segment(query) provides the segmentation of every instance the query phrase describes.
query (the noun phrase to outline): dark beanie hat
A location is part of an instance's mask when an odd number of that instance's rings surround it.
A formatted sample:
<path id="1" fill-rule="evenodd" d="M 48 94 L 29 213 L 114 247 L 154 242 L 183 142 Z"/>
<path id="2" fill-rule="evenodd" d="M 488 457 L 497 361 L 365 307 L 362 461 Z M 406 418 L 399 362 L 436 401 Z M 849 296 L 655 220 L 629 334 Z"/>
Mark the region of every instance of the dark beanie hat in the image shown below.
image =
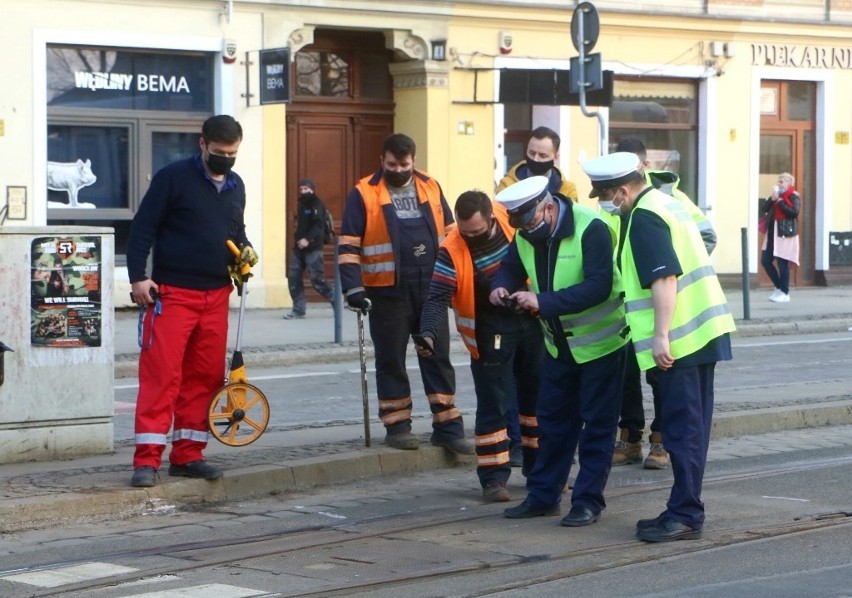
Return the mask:
<path id="1" fill-rule="evenodd" d="M 304 178 L 299 181 L 299 185 L 300 187 L 305 186 L 309 187 L 311 190 L 315 192 L 316 190 L 315 182 L 312 179 L 308 178 Z"/>

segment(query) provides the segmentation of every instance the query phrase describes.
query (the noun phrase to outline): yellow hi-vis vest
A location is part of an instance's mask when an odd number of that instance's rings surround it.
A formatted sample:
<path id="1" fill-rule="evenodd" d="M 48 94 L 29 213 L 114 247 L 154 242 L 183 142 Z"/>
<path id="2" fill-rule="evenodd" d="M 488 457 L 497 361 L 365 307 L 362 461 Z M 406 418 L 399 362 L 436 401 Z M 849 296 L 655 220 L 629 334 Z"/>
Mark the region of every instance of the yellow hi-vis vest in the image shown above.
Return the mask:
<path id="1" fill-rule="evenodd" d="M 373 185 L 369 183 L 375 175 L 371 175 L 360 180 L 356 186 L 363 200 L 366 213 L 366 221 L 364 234 L 361 240 L 361 259 L 362 279 L 364 286 L 372 287 L 393 286 L 395 282 L 396 269 L 395 254 L 383 209 L 384 205 L 389 205 L 392 201 L 384 179 Z M 424 179 L 422 173 L 416 172 L 413 175 L 419 204 L 428 203 L 437 233 L 436 246 L 442 242 L 446 233 L 453 225 L 446 226 L 441 198 L 441 190 L 434 178 Z M 344 263 L 343 256 L 339 262 Z"/>
<path id="2" fill-rule="evenodd" d="M 542 319 L 546 348 L 552 357 L 557 358 L 558 350 L 554 340 L 557 333 L 564 336 L 574 360 L 581 364 L 605 356 L 622 347 L 628 342 L 621 279 L 618 269 L 614 265 L 612 289 L 608 298 L 603 302 L 576 314 L 564 314 L 559 316 L 561 330 L 551 330 L 548 322 Z M 573 235 L 560 241 L 551 289 L 557 291 L 584 281 L 582 241 L 583 233 L 591 222 L 599 219 L 593 210 L 579 204 L 559 204 L 573 210 L 575 231 Z M 530 279 L 532 292 L 539 293 L 540 287 L 535 266 L 535 251 L 534 246 L 517 234 L 516 241 L 520 258 Z M 615 244 L 618 240 L 608 228 Z"/>
<path id="3" fill-rule="evenodd" d="M 468 247 L 457 227 L 454 227 L 447 235 L 441 246 L 446 249 L 452 260 L 456 275 L 456 291 L 452 299 L 457 329 L 466 347 L 474 359 L 479 359 L 478 347 L 476 340 L 474 270 L 474 264 Z M 515 230 L 508 224 L 508 214 L 505 207 L 500 202 L 492 201 L 493 212 L 503 233 L 510 242 Z"/>
<path id="4" fill-rule="evenodd" d="M 655 367 L 652 352 L 654 332 L 654 314 L 651 290 L 641 288 L 630 240 L 630 231 L 636 210 L 647 210 L 662 218 L 670 230 L 673 246 L 683 271 L 677 281 L 677 299 L 669 333 L 670 351 L 675 360 L 696 352 L 715 338 L 735 330 L 735 324 L 724 294 L 692 216 L 680 201 L 653 188 L 643 196 L 631 215 L 621 257 L 627 317 L 639 366 L 642 371 Z"/>

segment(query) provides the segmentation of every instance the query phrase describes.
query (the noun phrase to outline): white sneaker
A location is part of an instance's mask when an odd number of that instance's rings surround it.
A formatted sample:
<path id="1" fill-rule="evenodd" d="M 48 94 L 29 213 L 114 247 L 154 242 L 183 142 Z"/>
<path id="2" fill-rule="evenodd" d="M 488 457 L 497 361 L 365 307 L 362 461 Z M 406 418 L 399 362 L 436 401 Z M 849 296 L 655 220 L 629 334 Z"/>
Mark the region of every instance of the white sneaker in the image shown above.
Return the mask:
<path id="1" fill-rule="evenodd" d="M 771 301 L 776 301 L 781 293 L 783 292 L 779 289 L 775 288 L 771 295 L 767 298 Z"/>
<path id="2" fill-rule="evenodd" d="M 783 303 L 790 302 L 790 298 L 789 294 L 786 294 L 780 291 L 777 297 L 770 297 L 770 301 L 772 301 L 778 303 Z"/>

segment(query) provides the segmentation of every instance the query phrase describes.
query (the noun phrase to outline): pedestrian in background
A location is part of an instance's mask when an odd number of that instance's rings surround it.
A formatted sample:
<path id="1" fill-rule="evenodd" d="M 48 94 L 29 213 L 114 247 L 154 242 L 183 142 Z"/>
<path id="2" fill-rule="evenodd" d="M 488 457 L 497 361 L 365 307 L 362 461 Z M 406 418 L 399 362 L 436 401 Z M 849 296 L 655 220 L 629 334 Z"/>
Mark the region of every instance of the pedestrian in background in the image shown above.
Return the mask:
<path id="1" fill-rule="evenodd" d="M 208 406 L 215 391 L 222 386 L 227 341 L 229 297 L 233 288 L 228 267 L 234 268 L 234 259 L 225 242 L 231 240 L 242 249 L 240 260 L 254 266 L 258 259 L 245 234 L 244 213 L 246 198 L 244 182 L 232 169 L 242 140 L 242 127 L 231 116 L 219 115 L 207 119 L 202 126 L 199 155 L 170 164 L 156 173 L 131 224 L 127 250 L 127 264 L 133 302 L 146 309 L 140 332 L 139 387 L 136 409 L 132 487 L 155 486 L 169 428 L 173 429 L 168 475 L 208 479 L 221 478 L 223 471 L 203 460 L 208 438 Z M 146 261 L 153 245 L 153 267 L 150 279 L 146 275 Z"/>
<path id="2" fill-rule="evenodd" d="M 294 236 L 296 240 L 291 250 L 287 276 L 289 290 L 293 303 L 292 309 L 283 315 L 284 319 L 304 318 L 306 313 L 306 304 L 304 282 L 304 272 L 308 270 L 312 287 L 330 303 L 333 299 L 333 289 L 325 279 L 323 248 L 326 207 L 316 193 L 316 184 L 311 178 L 304 178 L 299 183 L 299 193 L 296 217 L 297 224 Z"/>
<path id="3" fill-rule="evenodd" d="M 525 518 L 557 514 L 576 450 L 580 465 L 571 496 L 571 508 L 560 524 L 574 528 L 596 523 L 605 507 L 604 490 L 609 475 L 621 398 L 623 369 L 628 333 L 623 304 L 620 276 L 614 268 L 614 233 L 591 209 L 571 201 L 568 197 L 548 193 L 546 177 L 531 177 L 505 189 L 495 198 L 505 206 L 518 232 L 492 282 L 491 303 L 502 306 L 508 298 L 517 301 L 518 305 L 536 315 L 543 328 L 546 352 L 542 366 L 536 414 L 540 432 L 538 453 L 532 469 L 527 476 L 527 497 L 520 505 L 503 511 L 507 518 Z M 529 278 L 531 290 L 511 290 L 521 288 Z"/>
<path id="4" fill-rule="evenodd" d="M 416 144 L 405 134 L 393 134 L 384 140 L 378 170 L 360 180 L 346 199 L 338 245 L 340 277 L 348 306 L 360 310 L 369 310 L 369 329 L 375 352 L 376 381 L 380 418 L 386 429 L 386 443 L 393 448 L 410 451 L 419 448 L 419 441 L 411 432 L 412 397 L 406 366 L 406 349 L 411 335 L 420 333 L 420 318 L 432 278 L 438 247 L 454 224 L 453 217 L 438 181 L 415 168 Z M 449 357 L 449 331 L 446 319 L 436 331 L 434 358 L 418 357 L 418 364 L 432 414 L 432 443 L 460 454 L 474 454 L 474 446 L 464 438 L 463 418 L 455 404 L 455 373 Z"/>
<path id="5" fill-rule="evenodd" d="M 799 265 L 798 215 L 801 205 L 800 196 L 795 188 L 795 180 L 792 174 L 784 172 L 778 178 L 777 185 L 773 187 L 773 194 L 763 202 L 761 213 L 766 225 L 766 235 L 762 244 L 761 263 L 776 288 L 768 299 L 773 302 L 782 303 L 790 301 L 789 288 L 789 262 Z"/>
<path id="6" fill-rule="evenodd" d="M 432 347 L 438 330 L 447 320 L 447 308 L 452 304 L 459 333 L 471 356 L 470 364 L 477 400 L 475 433 L 478 475 L 485 502 L 504 502 L 512 499 L 506 485 L 511 473 L 507 413 L 518 392 L 524 471 L 531 469 L 534 463 L 538 444 L 538 430 L 535 412 L 539 385 L 538 376 L 544 349 L 539 324 L 529 311 L 512 305 L 492 305 L 489 300 L 492 276 L 497 271 L 515 233 L 505 208 L 481 191 L 473 190 L 461 194 L 455 204 L 456 227 L 449 232 L 440 247 L 428 297 L 424 305 L 421 321 L 421 336 Z M 418 347 L 418 353 L 428 357 L 429 350 Z"/>
<path id="7" fill-rule="evenodd" d="M 655 518 L 639 520 L 636 526 L 636 537 L 649 543 L 699 538 L 706 518 L 701 492 L 712 423 L 715 366 L 717 362 L 731 359 L 730 333 L 735 329 L 733 318 L 697 227 L 682 202 L 654 188 L 639 171 L 639 160 L 634 153 L 619 152 L 584 162 L 582 166 L 592 183 L 591 197 L 598 197 L 601 209 L 631 214 L 618 261 L 624 285 L 625 309 L 638 364 L 642 371 L 656 369 L 666 446 L 670 456 L 674 481 L 665 510 Z"/>

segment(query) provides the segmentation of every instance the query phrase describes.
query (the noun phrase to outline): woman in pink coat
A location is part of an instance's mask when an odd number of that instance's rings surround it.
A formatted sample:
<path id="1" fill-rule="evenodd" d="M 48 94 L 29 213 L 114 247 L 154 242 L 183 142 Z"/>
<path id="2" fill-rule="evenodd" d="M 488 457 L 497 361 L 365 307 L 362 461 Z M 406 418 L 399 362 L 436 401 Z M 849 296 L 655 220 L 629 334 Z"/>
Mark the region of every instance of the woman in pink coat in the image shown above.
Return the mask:
<path id="1" fill-rule="evenodd" d="M 801 199 L 795 188 L 795 180 L 791 173 L 783 173 L 779 175 L 777 186 L 773 187 L 773 194 L 761 204 L 761 217 L 765 219 L 767 233 L 762 246 L 761 263 L 775 286 L 774 292 L 770 295 L 769 300 L 775 302 L 789 302 L 789 262 L 799 265 L 798 217 Z"/>

